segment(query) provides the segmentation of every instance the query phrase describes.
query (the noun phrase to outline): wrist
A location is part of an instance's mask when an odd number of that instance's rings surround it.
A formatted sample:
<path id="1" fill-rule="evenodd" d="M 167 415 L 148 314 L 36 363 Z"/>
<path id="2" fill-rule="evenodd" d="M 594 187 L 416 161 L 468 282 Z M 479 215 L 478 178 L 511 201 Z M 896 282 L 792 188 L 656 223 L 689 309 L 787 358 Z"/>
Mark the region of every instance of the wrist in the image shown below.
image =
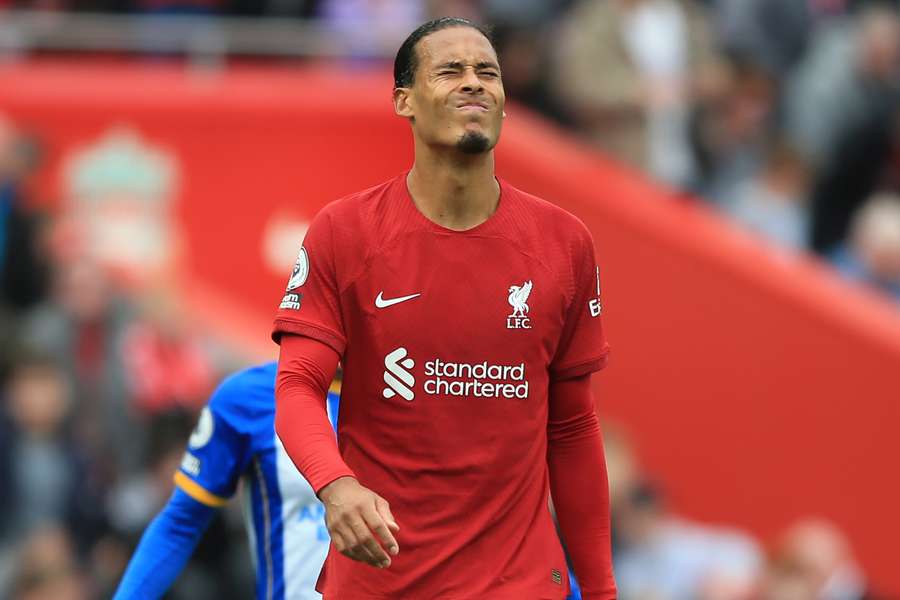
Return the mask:
<path id="1" fill-rule="evenodd" d="M 318 493 L 318 497 L 323 503 L 327 503 L 330 497 L 340 492 L 340 490 L 345 489 L 349 486 L 359 485 L 357 479 L 351 476 L 342 476 L 321 487 Z"/>

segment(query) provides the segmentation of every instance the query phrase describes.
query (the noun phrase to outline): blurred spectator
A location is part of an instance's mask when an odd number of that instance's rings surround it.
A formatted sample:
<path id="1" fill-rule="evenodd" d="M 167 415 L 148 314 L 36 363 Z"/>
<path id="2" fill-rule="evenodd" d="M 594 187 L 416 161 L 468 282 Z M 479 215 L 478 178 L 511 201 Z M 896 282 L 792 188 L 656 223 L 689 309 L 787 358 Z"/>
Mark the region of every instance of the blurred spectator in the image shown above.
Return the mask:
<path id="1" fill-rule="evenodd" d="M 173 489 L 173 474 L 177 471 L 184 452 L 184 441 L 189 436 L 194 419 L 192 415 L 184 411 L 171 411 L 157 415 L 149 421 L 145 469 L 137 470 L 124 477 L 110 494 L 108 505 L 112 528 L 136 540 L 155 515 L 165 504 Z"/>
<path id="2" fill-rule="evenodd" d="M 223 12 L 223 6 L 226 0 L 134 0 L 134 6 L 140 12 L 159 15 L 208 15 Z"/>
<path id="3" fill-rule="evenodd" d="M 766 164 L 761 172 L 754 177 L 738 185 L 727 200 L 727 209 L 736 220 L 750 230 L 784 247 L 801 250 L 807 246 L 809 222 L 807 204 L 809 171 L 803 158 L 785 142 L 774 144 L 765 157 Z"/>
<path id="4" fill-rule="evenodd" d="M 27 196 L 27 185 L 29 176 L 40 164 L 40 145 L 36 139 L 18 131 L 12 122 L 5 119 L 0 114 L 0 314 L 4 309 L 16 312 L 29 308 L 42 299 L 46 290 L 47 266 L 41 254 L 41 220 L 29 204 Z"/>
<path id="5" fill-rule="evenodd" d="M 764 166 L 777 92 L 777 84 L 767 71 L 744 55 L 730 54 L 719 64 L 712 92 L 695 104 L 691 125 L 691 132 L 697 170 L 693 186 L 695 192 L 716 203 L 725 204 L 739 185 L 755 177 Z"/>
<path id="6" fill-rule="evenodd" d="M 609 475 L 613 536 L 613 553 L 619 594 L 622 599 L 683 600 L 745 600 L 761 569 L 762 557 L 756 543 L 745 535 L 736 531 L 703 526 L 680 519 L 670 514 L 664 506 L 658 488 L 650 483 L 641 471 L 629 439 L 619 427 L 604 425 L 604 444 Z"/>
<path id="7" fill-rule="evenodd" d="M 774 551 L 760 589 L 759 600 L 864 600 L 868 598 L 865 581 L 852 555 L 846 538 L 834 524 L 823 520 L 810 519 L 796 523 L 786 532 Z"/>
<path id="8" fill-rule="evenodd" d="M 713 3 L 714 7 L 713 13 L 718 36 L 727 50 L 750 56 L 754 61 L 773 73 L 786 74 L 801 57 L 806 47 L 812 27 L 816 3 L 805 0 L 718 0 Z"/>
<path id="9" fill-rule="evenodd" d="M 325 26 L 334 29 L 336 35 L 351 43 L 356 54 L 363 57 L 371 55 L 380 55 L 383 48 L 398 46 L 407 34 L 426 19 L 427 10 L 424 0 L 321 0 L 318 10 L 318 17 Z"/>
<path id="10" fill-rule="evenodd" d="M 71 542 L 64 530 L 50 527 L 36 532 L 24 543 L 20 553 L 18 574 L 12 596 L 12 600 L 87 600 L 89 596 L 86 580 L 78 568 Z"/>
<path id="11" fill-rule="evenodd" d="M 4 484 L 0 493 L 0 540 L 14 541 L 46 525 L 67 525 L 71 531 L 90 537 L 92 528 L 97 528 L 96 496 L 92 491 L 84 456 L 68 432 L 66 424 L 72 413 L 71 387 L 64 373 L 51 360 L 35 356 L 23 356 L 14 366 L 3 394 L 7 422 L 0 425 L 0 472 Z"/>
<path id="12" fill-rule="evenodd" d="M 747 55 L 770 72 L 780 77 L 788 75 L 794 66 L 801 60 L 816 29 L 826 24 L 832 18 L 846 15 L 851 3 L 843 0 L 711 0 L 717 35 L 725 49 Z"/>
<path id="13" fill-rule="evenodd" d="M 293 17 L 310 18 L 316 14 L 318 6 L 318 0 L 232 0 L 228 5 L 228 14 L 251 16 L 284 17 Z"/>
<path id="14" fill-rule="evenodd" d="M 688 139 L 688 116 L 690 104 L 705 88 L 701 84 L 715 58 L 712 41 L 704 15 L 693 2 L 676 0 L 582 0 L 565 17 L 558 35 L 551 71 L 553 78 L 552 87 L 573 117 L 578 128 L 600 147 L 630 164 L 643 167 L 662 180 L 677 185 L 684 185 L 693 179 L 694 167 Z"/>
<path id="15" fill-rule="evenodd" d="M 494 42 L 501 63 L 504 88 L 508 97 L 558 122 L 569 124 L 568 113 L 559 103 L 558 96 L 552 93 L 548 79 L 547 47 L 552 41 L 547 32 L 537 28 L 502 27 L 494 31 Z"/>
<path id="16" fill-rule="evenodd" d="M 831 255 L 832 260 L 837 269 L 848 278 L 870 285 L 888 294 L 895 300 L 900 301 L 900 194 L 878 194 L 868 201 L 854 218 L 848 241 L 836 249 Z"/>
<path id="17" fill-rule="evenodd" d="M 613 518 L 616 534 L 615 571 L 620 594 L 624 598 L 651 598 L 655 600 L 743 600 L 750 592 L 761 567 L 761 553 L 753 540 L 740 532 L 703 526 L 673 517 L 664 508 L 658 491 L 646 482 L 641 482 L 631 490 L 627 501 Z"/>
<path id="18" fill-rule="evenodd" d="M 425 0 L 425 5 L 427 9 L 427 18 L 430 19 L 444 17 L 459 17 L 467 19 L 477 23 L 485 23 L 485 16 L 483 10 L 484 0 Z M 410 30 L 419 24 L 417 23 Z"/>
<path id="19" fill-rule="evenodd" d="M 896 181 L 900 164 L 891 161 L 900 149 L 896 132 L 892 132 L 890 112 L 894 110 L 895 98 L 882 97 L 883 106 L 863 115 L 836 139 L 834 153 L 816 178 L 811 198 L 811 226 L 809 243 L 812 249 L 823 254 L 831 251 L 848 236 L 852 218 L 862 205 L 877 189 L 890 184 L 892 178 Z"/>
<path id="20" fill-rule="evenodd" d="M 64 520 L 77 476 L 72 460 L 73 451 L 63 432 L 63 425 L 70 408 L 71 396 L 64 377 L 52 363 L 26 358 L 14 367 L 4 393 L 5 406 L 12 424 L 4 435 L 0 461 L 3 465 L 5 508 L 0 514 L 4 537 L 18 536 L 47 523 L 56 523 Z"/>
<path id="21" fill-rule="evenodd" d="M 571 0 L 482 0 L 481 4 L 487 22 L 500 26 L 511 27 L 518 29 L 533 29 L 553 18 L 567 5 L 571 4 Z"/>
<path id="22" fill-rule="evenodd" d="M 144 415 L 155 414 L 180 408 L 198 411 L 204 402 L 214 383 L 215 373 L 209 357 L 199 338 L 190 331 L 185 317 L 172 293 L 147 291 L 141 306 L 141 316 L 127 329 L 123 341 L 124 360 L 128 375 L 134 407 Z"/>
<path id="23" fill-rule="evenodd" d="M 102 479 L 111 481 L 117 472 L 131 470 L 139 464 L 142 431 L 129 404 L 129 382 L 123 354 L 123 339 L 128 326 L 134 319 L 134 308 L 113 289 L 107 274 L 97 263 L 75 251 L 73 256 L 57 264 L 50 300 L 32 312 L 24 324 L 22 332 L 24 344 L 54 357 L 76 386 L 74 424 L 74 434 L 80 446 L 98 461 L 96 467 L 105 471 Z"/>
<path id="24" fill-rule="evenodd" d="M 865 10 L 856 22 L 825 32 L 791 86 L 787 106 L 787 124 L 789 132 L 820 172 L 815 182 L 811 203 L 812 219 L 810 244 L 818 253 L 829 252 L 847 236 L 850 220 L 859 207 L 884 181 L 896 143 L 895 125 L 900 89 L 900 19 L 894 9 L 877 6 Z"/>
<path id="25" fill-rule="evenodd" d="M 858 18 L 842 20 L 818 32 L 806 57 L 788 83 L 786 91 L 785 124 L 792 140 L 810 161 L 817 167 L 828 163 L 839 149 L 838 138 L 851 129 L 862 127 L 868 119 L 883 120 L 890 117 L 885 105 L 896 91 L 900 64 L 900 23 L 895 10 L 883 5 L 866 8 Z M 841 159 L 847 157 L 841 152 Z"/>

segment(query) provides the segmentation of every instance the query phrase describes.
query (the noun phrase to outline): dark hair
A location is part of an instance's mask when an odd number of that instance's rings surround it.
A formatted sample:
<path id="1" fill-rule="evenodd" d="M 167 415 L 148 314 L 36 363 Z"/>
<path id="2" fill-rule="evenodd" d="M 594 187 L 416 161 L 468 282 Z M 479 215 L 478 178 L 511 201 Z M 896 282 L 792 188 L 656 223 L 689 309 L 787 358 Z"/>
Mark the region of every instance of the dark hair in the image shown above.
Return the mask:
<path id="1" fill-rule="evenodd" d="M 434 32 L 453 27 L 468 27 L 474 29 L 484 35 L 493 46 L 490 30 L 464 18 L 456 17 L 444 17 L 431 20 L 421 25 L 410 34 L 400 47 L 396 55 L 394 65 L 394 88 L 412 86 L 418 65 L 418 58 L 416 47 L 420 40 Z"/>

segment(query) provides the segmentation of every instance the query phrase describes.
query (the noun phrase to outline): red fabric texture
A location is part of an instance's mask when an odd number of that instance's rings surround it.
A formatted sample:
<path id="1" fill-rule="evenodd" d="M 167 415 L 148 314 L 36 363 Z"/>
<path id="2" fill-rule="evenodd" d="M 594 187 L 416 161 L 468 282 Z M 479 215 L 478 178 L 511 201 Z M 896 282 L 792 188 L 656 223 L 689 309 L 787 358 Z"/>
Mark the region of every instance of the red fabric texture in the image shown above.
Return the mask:
<path id="1" fill-rule="evenodd" d="M 616 600 L 616 587 L 612 569 L 608 480 L 599 423 L 590 389 L 590 374 L 575 378 L 552 382 L 549 393 L 548 446 L 547 456 L 552 496 L 563 539 L 585 600 Z"/>
<path id="2" fill-rule="evenodd" d="M 281 337 L 281 348 L 276 386 L 276 406 L 275 429 L 288 455 L 313 488 L 317 494 L 326 485 L 343 476 L 356 476 L 341 457 L 333 430 L 327 414 L 326 396 L 338 364 L 338 356 L 331 347 L 312 338 L 293 334 L 286 334 Z"/>

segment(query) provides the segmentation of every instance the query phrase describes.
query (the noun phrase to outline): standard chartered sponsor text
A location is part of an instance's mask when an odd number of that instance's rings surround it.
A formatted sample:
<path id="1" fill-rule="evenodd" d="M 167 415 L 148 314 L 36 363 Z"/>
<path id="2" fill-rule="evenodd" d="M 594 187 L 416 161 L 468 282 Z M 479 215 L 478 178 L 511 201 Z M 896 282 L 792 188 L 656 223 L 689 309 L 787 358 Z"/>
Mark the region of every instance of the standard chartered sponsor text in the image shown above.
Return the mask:
<path id="1" fill-rule="evenodd" d="M 525 364 L 509 365 L 493 365 L 486 361 L 474 364 L 466 363 L 445 362 L 440 359 L 435 359 L 424 363 L 425 376 L 424 391 L 432 395 L 469 396 L 483 398 L 528 398 L 529 384 L 525 377 Z"/>

